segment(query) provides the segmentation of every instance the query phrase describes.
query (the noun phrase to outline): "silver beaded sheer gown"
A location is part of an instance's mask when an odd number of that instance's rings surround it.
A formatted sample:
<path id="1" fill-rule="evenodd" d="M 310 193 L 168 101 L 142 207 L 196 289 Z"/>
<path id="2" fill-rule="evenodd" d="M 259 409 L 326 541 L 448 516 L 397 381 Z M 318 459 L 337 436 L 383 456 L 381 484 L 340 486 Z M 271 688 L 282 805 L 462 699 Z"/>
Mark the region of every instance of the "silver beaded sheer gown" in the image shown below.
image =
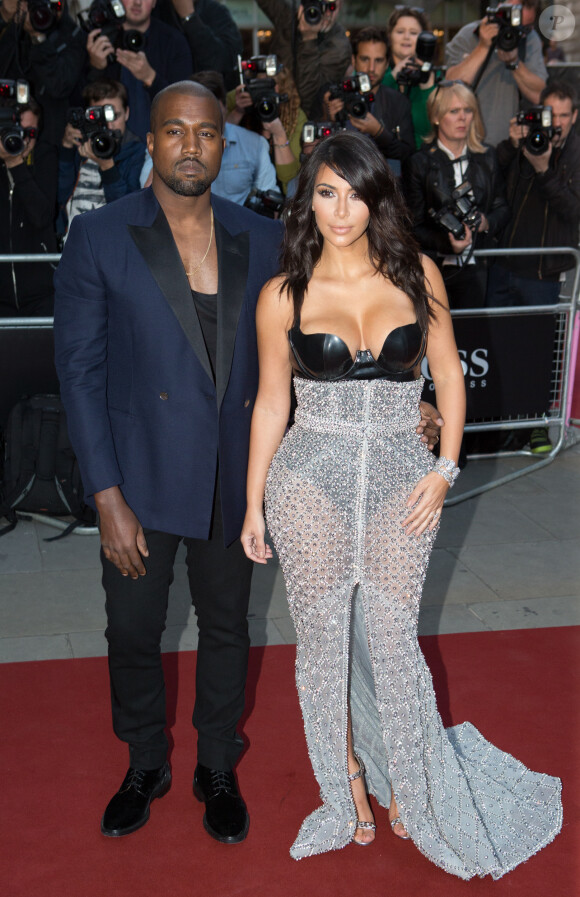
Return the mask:
<path id="1" fill-rule="evenodd" d="M 406 501 L 415 484 L 433 465 L 432 456 L 416 435 L 423 379 L 389 380 L 388 338 L 376 362 L 367 351 L 344 359 L 345 379 L 316 379 L 336 372 L 327 359 L 316 371 L 304 362 L 305 348 L 325 347 L 299 331 L 299 325 L 289 333 L 299 375 L 294 380 L 298 405 L 294 423 L 272 461 L 266 488 L 267 523 L 283 569 L 291 615 L 297 632 L 296 679 L 310 757 L 323 804 L 304 820 L 290 854 L 297 859 L 346 846 L 354 837 L 357 818 L 347 775 L 347 713 L 350 706 L 355 753 L 365 762 L 367 789 L 388 809 L 393 787 L 403 824 L 417 848 L 438 866 L 464 879 L 488 874 L 497 879 L 549 843 L 561 829 L 560 779 L 529 771 L 522 763 L 488 743 L 470 722 L 444 729 L 437 709 L 432 680 L 416 638 L 421 593 L 435 532 L 407 536 L 400 524 L 407 514 Z M 365 373 L 365 366 L 375 379 L 350 379 L 348 375 Z M 417 354 L 411 354 L 417 372 Z"/>

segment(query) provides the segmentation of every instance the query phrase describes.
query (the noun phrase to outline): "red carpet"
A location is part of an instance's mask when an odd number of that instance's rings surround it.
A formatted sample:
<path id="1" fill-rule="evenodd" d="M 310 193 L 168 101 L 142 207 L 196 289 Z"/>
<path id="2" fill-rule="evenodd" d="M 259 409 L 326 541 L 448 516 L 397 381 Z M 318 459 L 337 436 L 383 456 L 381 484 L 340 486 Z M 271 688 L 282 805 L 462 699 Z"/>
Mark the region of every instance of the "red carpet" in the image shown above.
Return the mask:
<path id="1" fill-rule="evenodd" d="M 0 665 L 2 737 L 1 888 L 5 897 L 193 897 L 199 895 L 214 897 L 331 897 L 361 894 L 370 897 L 459 897 L 466 894 L 499 897 L 574 896 L 580 894 L 579 858 L 578 715 L 580 628 L 566 628 L 453 635 L 421 639 L 423 648 L 434 675 L 440 708 L 446 725 L 469 719 L 494 743 L 518 757 L 531 768 L 560 776 L 564 783 L 564 830 L 554 843 L 498 882 L 487 879 L 462 882 L 432 865 L 409 844 L 394 838 L 388 829 L 386 812 L 379 807 L 377 841 L 364 851 L 354 845 L 335 853 L 296 862 L 287 853 L 304 816 L 318 804 L 317 789 L 308 761 L 293 680 L 293 647 L 252 649 L 245 734 L 251 746 L 239 765 L 239 778 L 253 818 L 248 839 L 241 846 L 220 845 L 210 839 L 201 826 L 202 808 L 191 796 L 194 742 L 189 720 L 192 709 L 194 653 L 166 655 L 173 753 L 173 786 L 167 797 L 153 803 L 150 823 L 139 832 L 119 840 L 104 839 L 99 832 L 100 814 L 126 770 L 126 753 L 111 734 L 106 665 L 104 658 Z"/>

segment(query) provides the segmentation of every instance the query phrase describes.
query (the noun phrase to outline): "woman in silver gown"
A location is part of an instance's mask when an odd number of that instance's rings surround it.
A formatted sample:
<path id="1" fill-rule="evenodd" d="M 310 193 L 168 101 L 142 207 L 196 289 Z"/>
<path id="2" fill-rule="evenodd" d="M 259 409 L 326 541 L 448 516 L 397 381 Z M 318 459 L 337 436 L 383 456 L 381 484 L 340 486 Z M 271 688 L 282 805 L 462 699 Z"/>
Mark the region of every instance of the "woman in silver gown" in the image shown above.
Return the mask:
<path id="1" fill-rule="evenodd" d="M 435 265 L 418 253 L 394 179 L 371 140 L 346 131 L 323 140 L 304 167 L 287 222 L 282 275 L 263 288 L 257 311 L 260 383 L 253 415 L 247 490 L 248 508 L 241 539 L 249 558 L 264 564 L 273 552 L 265 543 L 264 498 L 268 525 L 284 573 L 290 609 L 297 633 L 296 679 L 310 757 L 323 802 L 304 822 L 290 853 L 297 859 L 355 843 L 368 845 L 376 835 L 367 789 L 388 811 L 394 835 L 411 840 L 432 861 L 462 878 L 490 874 L 497 879 L 553 839 L 561 827 L 560 780 L 528 771 L 521 763 L 488 743 L 470 723 L 445 729 L 438 714 L 431 677 L 417 641 L 417 621 L 422 587 L 445 496 L 454 479 L 464 417 L 464 384 L 443 283 Z M 419 367 L 426 355 L 443 419 L 440 457 L 436 462 L 416 434 L 422 385 Z M 286 435 L 292 372 L 297 400 L 295 423 Z"/>

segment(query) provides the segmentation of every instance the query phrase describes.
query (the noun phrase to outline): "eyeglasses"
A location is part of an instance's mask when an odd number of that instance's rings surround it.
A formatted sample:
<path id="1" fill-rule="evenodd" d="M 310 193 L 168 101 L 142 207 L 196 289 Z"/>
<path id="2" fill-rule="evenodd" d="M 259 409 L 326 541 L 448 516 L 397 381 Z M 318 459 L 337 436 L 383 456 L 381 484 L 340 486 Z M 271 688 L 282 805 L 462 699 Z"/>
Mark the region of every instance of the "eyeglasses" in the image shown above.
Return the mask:
<path id="1" fill-rule="evenodd" d="M 458 79 L 450 80 L 444 79 L 437 83 L 435 93 L 435 97 L 441 88 L 448 88 L 457 85 L 461 85 L 467 88 L 473 93 L 471 86 L 462 80 Z"/>

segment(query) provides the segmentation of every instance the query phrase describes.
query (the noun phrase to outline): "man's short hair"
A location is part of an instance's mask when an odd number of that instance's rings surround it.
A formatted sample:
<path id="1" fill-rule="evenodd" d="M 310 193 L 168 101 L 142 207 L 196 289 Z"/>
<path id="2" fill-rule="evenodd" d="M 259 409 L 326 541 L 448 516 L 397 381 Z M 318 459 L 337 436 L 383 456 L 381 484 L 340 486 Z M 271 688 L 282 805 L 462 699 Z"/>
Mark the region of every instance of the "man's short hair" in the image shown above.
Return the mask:
<path id="1" fill-rule="evenodd" d="M 164 88 L 156 94 L 151 103 L 150 118 L 150 131 L 155 132 L 157 122 L 156 122 L 159 105 L 163 102 L 164 98 L 170 94 L 185 95 L 201 98 L 208 98 L 215 104 L 216 112 L 216 123 L 220 126 L 222 133 L 224 120 L 222 108 L 214 94 L 206 87 L 200 83 L 190 80 L 182 80 L 184 81 L 175 82 Z"/>
<path id="2" fill-rule="evenodd" d="M 105 100 L 119 98 L 125 111 L 129 106 L 127 89 L 123 83 L 110 78 L 103 78 L 86 85 L 82 93 L 83 103 L 87 107 Z"/>
<path id="3" fill-rule="evenodd" d="M 357 33 L 351 42 L 352 52 L 355 57 L 358 55 L 359 45 L 366 42 L 380 43 L 384 43 L 386 51 L 388 47 L 388 40 L 386 31 L 375 26 L 368 26 L 357 32 Z"/>
<path id="4" fill-rule="evenodd" d="M 219 102 L 226 106 L 226 91 L 224 78 L 221 72 L 213 70 L 204 70 L 194 73 L 191 77 L 191 81 L 198 83 L 210 90 Z"/>
<path id="5" fill-rule="evenodd" d="M 578 108 L 578 94 L 573 84 L 562 79 L 550 79 L 545 87 L 542 91 L 540 97 L 540 104 L 544 105 L 548 96 L 555 96 L 562 100 L 570 99 L 572 104 L 572 109 L 575 110 Z"/>

